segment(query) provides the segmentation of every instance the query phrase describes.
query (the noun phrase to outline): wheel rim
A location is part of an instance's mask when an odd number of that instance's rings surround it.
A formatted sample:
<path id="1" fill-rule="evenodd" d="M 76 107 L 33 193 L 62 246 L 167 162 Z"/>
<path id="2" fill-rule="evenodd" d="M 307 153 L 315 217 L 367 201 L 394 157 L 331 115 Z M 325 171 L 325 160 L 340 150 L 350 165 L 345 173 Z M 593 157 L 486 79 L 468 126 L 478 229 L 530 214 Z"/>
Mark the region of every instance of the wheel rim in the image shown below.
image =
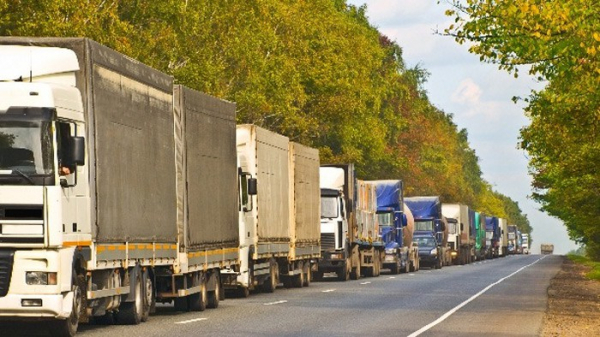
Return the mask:
<path id="1" fill-rule="evenodd" d="M 69 318 L 71 326 L 76 326 L 78 325 L 79 317 L 81 310 L 82 303 L 81 299 L 82 293 L 81 294 L 81 289 L 77 283 L 74 285 L 73 296 L 74 296 L 73 300 L 73 304 L 72 313 Z"/>
<path id="2" fill-rule="evenodd" d="M 140 314 L 143 312 L 143 304 L 141 290 L 141 285 L 138 278 L 138 280 L 136 282 L 136 287 L 135 304 L 137 313 Z"/>

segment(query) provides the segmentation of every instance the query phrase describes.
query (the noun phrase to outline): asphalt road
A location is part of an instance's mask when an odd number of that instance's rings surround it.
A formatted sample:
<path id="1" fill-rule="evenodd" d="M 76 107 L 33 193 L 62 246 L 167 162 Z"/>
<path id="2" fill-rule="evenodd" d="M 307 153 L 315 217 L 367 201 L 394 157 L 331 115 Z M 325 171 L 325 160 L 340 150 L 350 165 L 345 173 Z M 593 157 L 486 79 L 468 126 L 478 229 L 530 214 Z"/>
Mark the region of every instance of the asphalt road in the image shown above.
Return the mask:
<path id="1" fill-rule="evenodd" d="M 558 272 L 562 260 L 556 256 L 525 255 L 500 258 L 462 266 L 445 267 L 440 270 L 423 269 L 415 273 L 395 275 L 384 274 L 376 278 L 364 278 L 357 281 L 340 282 L 332 280 L 311 283 L 310 287 L 298 289 L 278 288 L 273 294 L 257 293 L 245 299 L 229 299 L 221 302 L 218 309 L 187 313 L 176 312 L 168 305 L 159 307 L 157 313 L 147 322 L 137 326 L 106 326 L 82 325 L 78 336 L 125 336 L 129 337 L 176 336 L 417 336 L 538 336 L 547 302 L 546 290 L 552 277 Z M 36 331 L 36 324 L 13 324 L 1 323 L 0 335 L 19 336 L 46 335 Z"/>

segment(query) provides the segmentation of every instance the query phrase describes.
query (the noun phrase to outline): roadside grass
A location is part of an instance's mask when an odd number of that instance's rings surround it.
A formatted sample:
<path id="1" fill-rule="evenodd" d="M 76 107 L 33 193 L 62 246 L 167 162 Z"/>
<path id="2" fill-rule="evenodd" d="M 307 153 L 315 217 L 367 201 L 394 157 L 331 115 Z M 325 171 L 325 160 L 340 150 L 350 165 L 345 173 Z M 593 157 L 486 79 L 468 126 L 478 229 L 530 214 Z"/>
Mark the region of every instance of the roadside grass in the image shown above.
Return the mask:
<path id="1" fill-rule="evenodd" d="M 591 267 L 591 271 L 586 274 L 586 276 L 588 279 L 600 281 L 600 262 L 593 261 L 588 258 L 584 256 L 573 254 L 568 254 L 567 257 L 574 262 L 579 264 L 583 264 Z"/>

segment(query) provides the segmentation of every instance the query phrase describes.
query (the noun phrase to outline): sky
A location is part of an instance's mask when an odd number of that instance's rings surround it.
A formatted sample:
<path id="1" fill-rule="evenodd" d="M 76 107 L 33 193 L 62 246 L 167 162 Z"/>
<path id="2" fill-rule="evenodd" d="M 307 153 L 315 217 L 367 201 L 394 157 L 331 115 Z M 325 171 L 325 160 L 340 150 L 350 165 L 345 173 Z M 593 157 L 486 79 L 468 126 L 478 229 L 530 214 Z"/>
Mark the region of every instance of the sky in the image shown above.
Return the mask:
<path id="1" fill-rule="evenodd" d="M 528 157 L 526 152 L 517 148 L 520 129 L 530 123 L 523 111 L 524 105 L 512 102 L 512 96 L 525 97 L 533 90 L 541 89 L 543 84 L 526 75 L 526 69 L 520 71 L 519 78 L 515 79 L 512 75 L 494 65 L 480 62 L 479 56 L 468 52 L 468 46 L 456 43 L 453 38 L 434 34 L 436 30 L 442 31 L 454 21 L 443 14 L 449 7 L 445 1 L 429 0 L 347 0 L 349 4 L 360 6 L 366 4 L 368 21 L 382 33 L 398 43 L 403 51 L 403 58 L 408 68 L 418 66 L 430 73 L 424 87 L 432 104 L 444 111 L 453 115 L 453 119 L 460 129 L 464 128 L 468 131 L 470 145 L 476 152 L 484 179 L 492 185 L 493 189 L 515 200 L 527 216 L 533 228 L 532 254 L 540 254 L 540 243 L 554 243 L 554 254 L 565 254 L 579 246 L 570 240 L 562 221 L 539 211 L 540 205 L 529 198 L 531 194 L 531 178 L 528 174 Z"/>

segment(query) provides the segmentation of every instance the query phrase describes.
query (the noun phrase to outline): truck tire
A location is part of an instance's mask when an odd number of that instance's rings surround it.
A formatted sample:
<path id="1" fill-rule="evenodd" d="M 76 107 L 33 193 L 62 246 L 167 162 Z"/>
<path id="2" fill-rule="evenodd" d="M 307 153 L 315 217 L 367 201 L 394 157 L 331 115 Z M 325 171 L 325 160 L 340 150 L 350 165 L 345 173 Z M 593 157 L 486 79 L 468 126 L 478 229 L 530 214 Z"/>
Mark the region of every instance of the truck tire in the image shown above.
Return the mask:
<path id="1" fill-rule="evenodd" d="M 378 277 L 380 274 L 380 267 L 381 261 L 379 257 L 379 253 L 376 253 L 375 256 L 374 264 L 373 269 L 373 277 Z"/>
<path id="2" fill-rule="evenodd" d="M 356 280 L 360 279 L 361 274 L 361 270 L 360 263 L 356 266 L 353 266 L 350 276 L 350 277 L 352 280 Z"/>
<path id="3" fill-rule="evenodd" d="M 50 335 L 57 337 L 75 337 L 78 328 L 80 315 L 83 308 L 86 293 L 85 288 L 86 283 L 84 275 L 78 275 L 74 269 L 72 275 L 73 306 L 69 317 L 64 320 L 53 321 L 49 330 Z"/>
<path id="4" fill-rule="evenodd" d="M 396 275 L 400 273 L 401 266 L 398 264 L 402 262 L 399 261 L 398 262 L 393 264 L 390 268 L 390 273 Z"/>
<path id="5" fill-rule="evenodd" d="M 247 287 L 241 286 L 237 288 L 237 296 L 241 298 L 245 298 L 249 297 L 250 293 L 250 289 Z"/>
<path id="6" fill-rule="evenodd" d="M 348 281 L 351 277 L 351 259 L 349 258 L 348 257 L 342 267 L 338 270 L 337 275 L 337 279 L 340 281 Z"/>
<path id="7" fill-rule="evenodd" d="M 117 320 L 119 324 L 132 325 L 136 325 L 141 322 L 144 308 L 144 297 L 139 273 L 138 272 L 133 282 L 134 282 L 133 287 L 135 292 L 134 297 L 134 301 L 130 302 L 122 302 L 117 313 Z"/>
<path id="8" fill-rule="evenodd" d="M 270 274 L 268 279 L 263 282 L 262 287 L 263 292 L 272 293 L 275 291 L 278 282 L 277 277 L 278 266 L 276 262 L 272 261 L 270 267 Z"/>
<path id="9" fill-rule="evenodd" d="M 207 306 L 207 294 L 206 281 L 202 279 L 199 279 L 199 284 L 201 288 L 200 292 L 192 294 L 187 297 L 189 310 L 194 311 L 204 311 Z"/>
<path id="10" fill-rule="evenodd" d="M 219 274 L 217 273 L 215 277 L 216 277 L 216 281 L 215 290 L 213 291 L 208 291 L 207 307 L 213 309 L 218 308 L 221 295 L 222 288 L 221 287 Z"/>
<path id="11" fill-rule="evenodd" d="M 310 262 L 305 262 L 303 266 L 304 277 L 304 281 L 303 286 L 305 287 L 309 287 L 310 285 L 312 275 L 311 265 L 310 267 Z"/>
<path id="12" fill-rule="evenodd" d="M 292 278 L 291 282 L 293 287 L 298 288 L 299 288 L 303 287 L 305 278 L 304 268 L 304 264 L 303 262 L 299 262 L 297 269 L 301 271 L 298 275 L 294 275 Z"/>
<path id="13" fill-rule="evenodd" d="M 316 281 L 322 281 L 323 279 L 323 272 L 321 271 L 317 271 L 315 272 L 314 272 L 313 276 L 313 280 Z"/>
<path id="14" fill-rule="evenodd" d="M 411 261 L 409 260 L 407 260 L 405 265 L 405 269 L 404 271 L 405 273 L 409 273 L 410 272 L 412 268 L 411 265 Z"/>
<path id="15" fill-rule="evenodd" d="M 144 291 L 144 308 L 141 320 L 145 323 L 149 318 L 150 314 L 155 311 L 156 298 L 155 297 L 154 287 L 151 275 L 147 269 L 144 273 L 143 281 L 144 285 L 143 293 Z"/>

